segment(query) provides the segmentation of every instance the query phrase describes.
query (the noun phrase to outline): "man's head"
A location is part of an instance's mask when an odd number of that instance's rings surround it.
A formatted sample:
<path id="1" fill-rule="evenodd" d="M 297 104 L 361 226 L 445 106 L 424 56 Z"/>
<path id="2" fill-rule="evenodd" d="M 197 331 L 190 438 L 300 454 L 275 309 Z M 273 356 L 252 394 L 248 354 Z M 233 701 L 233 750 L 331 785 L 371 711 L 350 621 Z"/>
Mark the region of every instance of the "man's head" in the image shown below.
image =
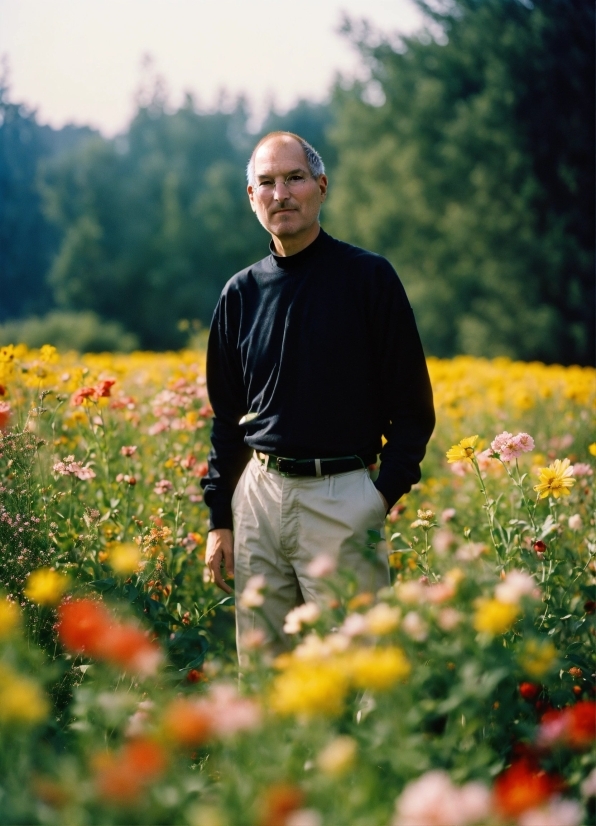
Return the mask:
<path id="1" fill-rule="evenodd" d="M 315 239 L 319 231 L 319 212 L 327 192 L 327 179 L 324 173 L 324 165 L 318 153 L 301 137 L 289 132 L 273 132 L 261 139 L 254 149 L 247 168 L 248 193 L 252 208 L 262 225 L 271 233 L 276 247 L 281 254 L 290 255 L 305 247 Z"/>

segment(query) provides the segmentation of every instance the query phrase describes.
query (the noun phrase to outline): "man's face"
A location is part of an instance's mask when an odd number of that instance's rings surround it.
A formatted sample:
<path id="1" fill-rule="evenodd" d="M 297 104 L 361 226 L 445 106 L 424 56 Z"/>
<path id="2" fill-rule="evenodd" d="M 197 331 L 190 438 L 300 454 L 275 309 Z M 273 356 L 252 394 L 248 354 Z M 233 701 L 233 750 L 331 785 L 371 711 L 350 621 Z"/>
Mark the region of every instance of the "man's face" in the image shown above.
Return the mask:
<path id="1" fill-rule="evenodd" d="M 321 205 L 325 199 L 327 190 L 327 179 L 324 174 L 315 179 L 311 176 L 306 158 L 302 148 L 296 140 L 286 136 L 277 136 L 269 140 L 258 148 L 254 161 L 254 185 L 249 185 L 247 189 L 252 208 L 263 227 L 273 235 L 281 239 L 298 238 L 309 235 L 318 224 L 318 218 Z M 298 180 L 300 176 L 305 179 L 304 183 L 288 188 L 286 181 Z"/>

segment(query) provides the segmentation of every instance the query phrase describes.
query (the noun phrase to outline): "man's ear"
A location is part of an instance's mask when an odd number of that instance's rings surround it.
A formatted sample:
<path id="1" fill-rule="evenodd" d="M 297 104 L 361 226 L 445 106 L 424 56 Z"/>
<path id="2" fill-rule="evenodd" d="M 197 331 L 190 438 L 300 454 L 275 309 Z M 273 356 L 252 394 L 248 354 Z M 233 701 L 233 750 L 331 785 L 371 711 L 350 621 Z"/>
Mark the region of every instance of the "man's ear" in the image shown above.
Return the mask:
<path id="1" fill-rule="evenodd" d="M 249 199 L 252 211 L 256 213 L 256 207 L 254 201 L 254 191 L 253 186 L 249 184 L 247 187 L 247 192 Z"/>

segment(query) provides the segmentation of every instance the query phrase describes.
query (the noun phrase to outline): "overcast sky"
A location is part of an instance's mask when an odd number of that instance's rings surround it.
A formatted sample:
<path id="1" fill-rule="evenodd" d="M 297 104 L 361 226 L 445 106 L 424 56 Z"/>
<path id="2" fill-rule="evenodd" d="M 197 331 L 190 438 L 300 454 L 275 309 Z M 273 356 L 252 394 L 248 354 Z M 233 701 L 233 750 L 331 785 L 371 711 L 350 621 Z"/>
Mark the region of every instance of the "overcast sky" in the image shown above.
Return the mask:
<path id="1" fill-rule="evenodd" d="M 143 55 L 154 57 L 154 69 L 166 79 L 173 105 L 179 104 L 186 89 L 193 92 L 202 106 L 212 106 L 223 87 L 233 94 L 246 92 L 259 114 L 272 97 L 283 110 L 301 97 L 323 99 L 337 71 L 352 75 L 358 71 L 359 59 L 353 48 L 337 32 L 343 11 L 356 19 L 365 18 L 384 32 L 410 32 L 421 26 L 420 13 L 410 0 L 302 0 L 293 3 L 286 0 L 0 0 L 0 55 L 8 62 L 12 101 L 24 101 L 37 110 L 41 121 L 59 127 L 68 122 L 89 124 L 110 135 L 124 129 L 134 109 L 134 94 L 141 84 Z"/>

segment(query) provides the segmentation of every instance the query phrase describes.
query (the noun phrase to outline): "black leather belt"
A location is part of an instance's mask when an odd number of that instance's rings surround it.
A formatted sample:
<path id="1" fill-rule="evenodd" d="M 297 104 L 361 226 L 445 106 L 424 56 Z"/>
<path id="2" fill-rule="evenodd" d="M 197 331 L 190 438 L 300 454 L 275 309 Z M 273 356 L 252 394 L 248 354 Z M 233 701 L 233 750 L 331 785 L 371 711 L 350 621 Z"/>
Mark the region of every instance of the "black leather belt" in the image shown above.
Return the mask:
<path id="1" fill-rule="evenodd" d="M 366 468 L 377 460 L 375 456 L 368 462 L 363 458 L 357 455 L 353 455 L 342 457 L 314 459 L 296 459 L 255 452 L 257 459 L 264 465 L 267 470 L 272 470 L 284 476 L 297 477 L 302 476 L 317 477 L 348 472 L 353 470 Z"/>

